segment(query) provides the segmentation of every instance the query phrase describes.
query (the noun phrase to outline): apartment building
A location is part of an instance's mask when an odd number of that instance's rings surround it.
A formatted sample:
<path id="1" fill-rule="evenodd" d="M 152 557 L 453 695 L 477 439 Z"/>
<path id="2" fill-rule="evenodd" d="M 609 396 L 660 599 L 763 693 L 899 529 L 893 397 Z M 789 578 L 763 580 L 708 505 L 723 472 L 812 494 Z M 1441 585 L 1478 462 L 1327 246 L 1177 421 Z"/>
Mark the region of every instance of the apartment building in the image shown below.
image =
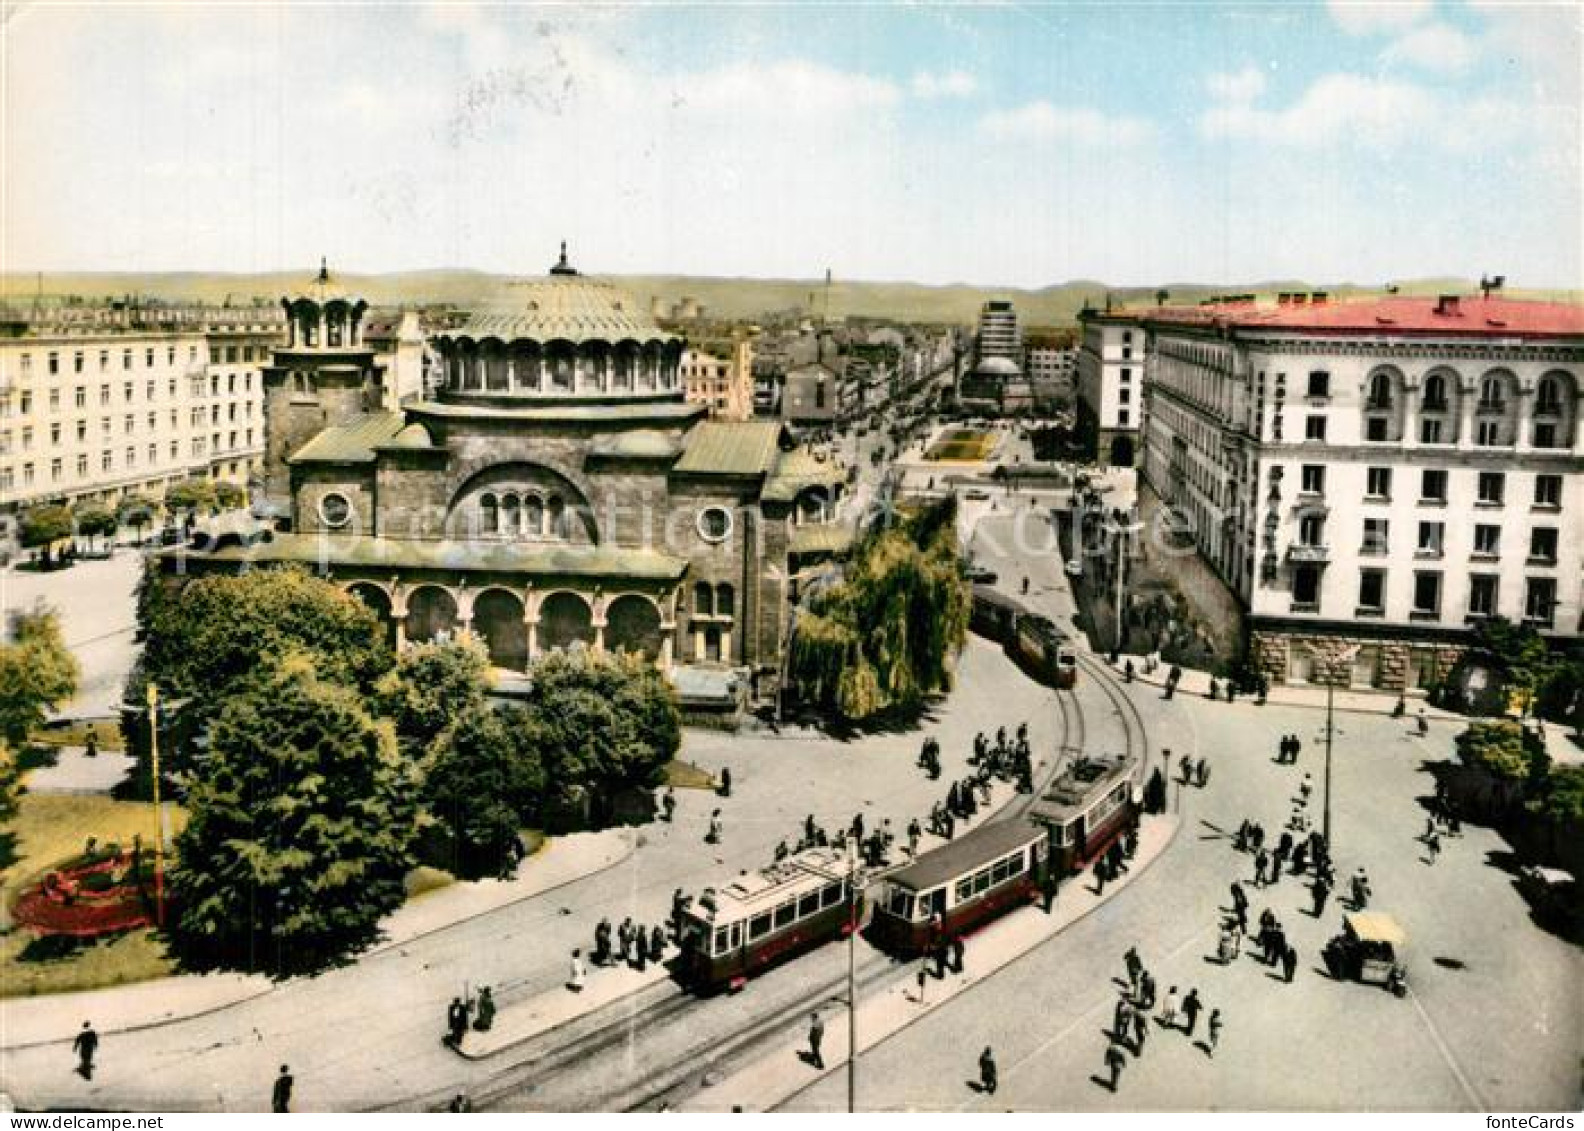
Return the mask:
<path id="1" fill-rule="evenodd" d="M 1481 617 L 1527 622 L 1549 637 L 1578 637 L 1584 576 L 1584 442 L 1578 424 L 1584 375 L 1584 306 L 1453 295 L 1333 303 L 1323 295 L 1285 295 L 1273 306 L 1245 302 L 1107 316 L 1106 329 L 1149 335 L 1142 481 L 1176 513 L 1179 533 L 1245 609 L 1251 656 L 1273 680 L 1406 689 L 1427 686 L 1451 668 Z"/>
<path id="2" fill-rule="evenodd" d="M 1097 452 L 1100 460 L 1113 466 L 1126 467 L 1135 464 L 1144 395 L 1146 336 L 1136 317 L 1127 313 L 1086 309 L 1080 312 L 1081 340 L 1076 363 L 1078 406 L 1081 428 L 1092 428 L 1097 436 Z"/>
<path id="3" fill-rule="evenodd" d="M 728 341 L 703 342 L 689 345 L 684 351 L 680 363 L 680 374 L 687 402 L 707 405 L 712 419 L 735 421 L 749 420 L 754 414 L 754 348 L 751 338 L 741 337 Z"/>
<path id="4" fill-rule="evenodd" d="M 283 336 L 283 314 L 278 308 L 141 306 L 121 303 L 103 306 L 69 305 L 6 313 L 0 332 L 0 512 L 10 515 L 39 501 L 113 501 L 132 492 L 159 493 L 167 484 L 198 475 L 246 484 L 258 471 L 265 443 L 260 369 Z"/>

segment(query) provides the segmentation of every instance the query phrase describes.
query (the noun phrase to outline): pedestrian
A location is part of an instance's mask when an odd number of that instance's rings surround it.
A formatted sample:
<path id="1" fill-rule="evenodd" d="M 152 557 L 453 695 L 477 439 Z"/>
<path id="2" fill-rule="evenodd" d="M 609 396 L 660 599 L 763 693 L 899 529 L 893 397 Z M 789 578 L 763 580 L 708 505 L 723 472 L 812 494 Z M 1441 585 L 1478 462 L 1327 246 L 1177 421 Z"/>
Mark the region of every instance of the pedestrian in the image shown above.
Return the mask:
<path id="1" fill-rule="evenodd" d="M 1140 997 L 1138 1002 L 1139 1008 L 1146 1011 L 1154 1007 L 1156 996 L 1156 983 L 1152 975 L 1146 970 L 1141 977 Z"/>
<path id="2" fill-rule="evenodd" d="M 686 909 L 690 901 L 681 888 L 676 888 L 673 893 L 671 904 L 670 924 L 673 936 L 676 940 L 680 942 L 682 926 Z"/>
<path id="3" fill-rule="evenodd" d="M 1192 758 L 1186 754 L 1181 757 L 1179 768 L 1179 772 L 1182 785 L 1186 786 L 1192 783 L 1193 773 L 1194 767 Z"/>
<path id="4" fill-rule="evenodd" d="M 810 1061 L 814 1067 L 821 1070 L 825 1067 L 822 1056 L 821 1048 L 824 1032 L 824 1026 L 820 1015 L 816 1012 L 811 1015 L 811 1022 L 808 1037 L 810 1052 Z"/>
<path id="5" fill-rule="evenodd" d="M 1428 863 L 1433 866 L 1437 859 L 1441 845 L 1439 836 L 1433 831 L 1426 837 L 1425 841 L 1428 854 Z"/>
<path id="6" fill-rule="evenodd" d="M 720 843 L 722 823 L 720 815 L 721 811 L 717 808 L 713 811 L 709 820 L 708 831 L 705 839 L 706 843 L 715 844 Z"/>
<path id="7" fill-rule="evenodd" d="M 473 1111 L 472 1103 L 465 1092 L 457 1092 L 448 1105 L 448 1112 L 455 1113 L 468 1113 Z"/>
<path id="8" fill-rule="evenodd" d="M 804 826 L 804 837 L 806 841 L 812 842 L 815 838 L 816 823 L 813 814 L 808 814 L 805 819 Z"/>
<path id="9" fill-rule="evenodd" d="M 1125 1039 L 1131 1029 L 1132 1015 L 1132 1010 L 1128 1003 L 1126 996 L 1120 996 L 1114 1009 L 1113 1024 L 1112 1030 L 1118 1039 Z"/>
<path id="10" fill-rule="evenodd" d="M 984 1093 L 993 1095 L 997 1091 L 998 1079 L 997 1067 L 994 1057 L 992 1048 L 987 1045 L 979 1059 L 981 1089 Z"/>
<path id="11" fill-rule="evenodd" d="M 1255 874 L 1253 882 L 1256 887 L 1264 887 L 1266 882 L 1266 874 L 1270 858 L 1264 849 L 1260 849 L 1256 856 L 1255 865 Z"/>
<path id="12" fill-rule="evenodd" d="M 1041 878 L 1041 890 L 1044 910 L 1047 915 L 1053 914 L 1053 912 L 1059 889 L 1059 880 L 1054 867 L 1048 867 Z"/>
<path id="13" fill-rule="evenodd" d="M 1218 1043 L 1222 1025 L 1220 1009 L 1213 1009 L 1207 1023 L 1207 1039 L 1206 1043 L 1207 1055 L 1213 1055 Z"/>
<path id="14" fill-rule="evenodd" d="M 1317 876 L 1311 887 L 1313 898 L 1313 917 L 1319 919 L 1323 914 L 1330 892 L 1330 886 L 1323 877 Z"/>
<path id="15" fill-rule="evenodd" d="M 1094 862 L 1093 873 L 1096 881 L 1094 891 L 1097 896 L 1102 895 L 1108 875 L 1105 858 L 1101 856 L 1096 858 Z"/>
<path id="16" fill-rule="evenodd" d="M 447 1022 L 448 1030 L 446 1043 L 454 1049 L 459 1048 L 468 1028 L 469 1016 L 468 1008 L 460 997 L 454 997 L 447 1009 Z"/>
<path id="17" fill-rule="evenodd" d="M 1291 745 L 1289 759 L 1289 763 L 1296 764 L 1300 756 L 1302 744 L 1298 736 L 1295 734 L 1291 736 Z"/>
<path id="18" fill-rule="evenodd" d="M 1142 1010 L 1135 1010 L 1132 1015 L 1132 1020 L 1134 1032 L 1133 1049 L 1136 1056 L 1142 1056 L 1148 1032 L 1148 1023 L 1147 1014 Z"/>
<path id="19" fill-rule="evenodd" d="M 1138 993 L 1141 976 L 1143 972 L 1143 965 L 1135 947 L 1129 947 L 1124 956 L 1124 961 L 1132 994 L 1136 997 Z"/>
<path id="20" fill-rule="evenodd" d="M 1105 1063 L 1110 1073 L 1108 1083 L 1109 1090 L 1114 1093 L 1118 1091 L 1120 1077 L 1126 1062 L 1126 1058 L 1121 1046 L 1113 1041 L 1108 1045 L 1105 1055 Z"/>
<path id="21" fill-rule="evenodd" d="M 610 950 L 611 928 L 608 918 L 602 918 L 595 931 L 595 944 L 593 956 L 593 960 L 596 965 L 601 966 L 608 964 L 610 957 Z M 677 927 L 680 931 L 680 920 Z"/>
<path id="22" fill-rule="evenodd" d="M 80 1060 L 76 1072 L 86 1080 L 91 1080 L 94 1066 L 94 1058 L 99 1041 L 99 1037 L 89 1021 L 84 1021 L 81 1029 L 74 1039 L 72 1047 Z"/>
<path id="23" fill-rule="evenodd" d="M 729 767 L 723 767 L 720 772 L 719 776 L 718 795 L 724 798 L 730 798 L 732 791 L 732 775 Z"/>
<path id="24" fill-rule="evenodd" d="M 288 1065 L 282 1064 L 279 1069 L 279 1073 L 273 1084 L 271 1106 L 273 1113 L 289 1113 L 294 1082 Z"/>
<path id="25" fill-rule="evenodd" d="M 907 831 L 908 843 L 908 851 L 910 859 L 916 858 L 918 845 L 922 835 L 922 831 L 918 820 L 915 818 L 910 821 Z"/>
<path id="26" fill-rule="evenodd" d="M 1207 785 L 1209 777 L 1209 769 L 1208 764 L 1205 758 L 1202 757 L 1197 760 L 1196 767 L 1196 783 L 1199 788 L 1203 788 Z"/>
<path id="27" fill-rule="evenodd" d="M 663 819 L 668 823 L 673 822 L 677 803 L 674 788 L 668 787 L 662 799 Z"/>
<path id="28" fill-rule="evenodd" d="M 581 956 L 580 950 L 574 949 L 570 961 L 570 977 L 566 987 L 574 992 L 582 992 L 587 973 L 584 963 Z"/>
<path id="29" fill-rule="evenodd" d="M 1175 1026 L 1178 1008 L 1177 990 L 1175 986 L 1171 986 L 1163 1000 L 1158 1019 L 1163 1026 L 1169 1028 Z"/>
<path id="30" fill-rule="evenodd" d="M 964 964 L 965 946 L 960 935 L 952 939 L 950 944 L 952 959 L 953 972 L 959 974 L 964 973 Z"/>
<path id="31" fill-rule="evenodd" d="M 489 986 L 483 986 L 480 990 L 472 1027 L 475 1031 L 488 1032 L 492 1026 L 497 1009 Z"/>
<path id="32" fill-rule="evenodd" d="M 85 748 L 84 752 L 86 757 L 92 758 L 97 756 L 99 751 L 98 746 L 97 731 L 90 727 L 86 740 Z"/>
<path id="33" fill-rule="evenodd" d="M 1359 867 L 1351 881 L 1352 897 L 1356 910 L 1363 910 L 1367 905 L 1370 893 L 1370 887 L 1364 867 Z"/>
<path id="34" fill-rule="evenodd" d="M 1289 942 L 1283 945 L 1281 959 L 1284 975 L 1284 980 L 1288 983 L 1292 983 L 1297 963 L 1297 955 L 1295 949 Z"/>
<path id="35" fill-rule="evenodd" d="M 654 925 L 651 929 L 649 939 L 649 961 L 659 963 L 663 957 L 666 945 L 666 934 L 660 925 Z"/>
<path id="36" fill-rule="evenodd" d="M 861 843 L 864 837 L 864 830 L 865 826 L 862 812 L 857 812 L 853 818 L 850 827 L 850 835 L 856 841 Z"/>
<path id="37" fill-rule="evenodd" d="M 1311 775 L 1306 772 L 1299 786 L 1299 795 L 1306 804 L 1312 793 L 1313 787 Z"/>
<path id="38" fill-rule="evenodd" d="M 1185 1021 L 1183 1029 L 1187 1036 L 1192 1037 L 1196 1025 L 1197 1019 L 1202 1007 L 1196 988 L 1192 988 L 1182 1003 L 1182 1010 Z"/>
<path id="39" fill-rule="evenodd" d="M 1232 905 L 1234 912 L 1241 908 L 1246 908 L 1248 902 L 1247 897 L 1242 888 L 1240 883 L 1234 881 L 1230 886 L 1230 890 Z"/>

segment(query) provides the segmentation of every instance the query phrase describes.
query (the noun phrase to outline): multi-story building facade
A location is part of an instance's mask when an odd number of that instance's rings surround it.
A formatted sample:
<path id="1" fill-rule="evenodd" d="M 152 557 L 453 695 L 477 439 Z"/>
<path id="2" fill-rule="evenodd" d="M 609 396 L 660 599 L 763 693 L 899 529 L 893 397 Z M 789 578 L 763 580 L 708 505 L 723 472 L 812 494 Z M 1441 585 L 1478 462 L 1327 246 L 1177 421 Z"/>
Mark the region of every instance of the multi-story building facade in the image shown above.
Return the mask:
<path id="1" fill-rule="evenodd" d="M 271 307 L 143 307 L 119 303 L 112 306 L 73 305 L 8 314 L 0 345 L 0 511 L 10 514 L 40 501 L 112 501 L 132 492 L 159 493 L 168 484 L 194 476 L 221 478 L 245 485 L 259 470 L 264 444 L 262 369 L 283 334 L 283 312 Z"/>
<path id="2" fill-rule="evenodd" d="M 1272 307 L 1249 303 L 1136 313 L 1132 331 L 1148 334 L 1148 404 L 1142 467 L 1145 484 L 1180 516 L 1179 531 L 1245 610 L 1251 658 L 1274 680 L 1407 689 L 1432 684 L 1456 661 L 1479 619 L 1495 616 L 1528 623 L 1549 637 L 1577 637 L 1581 631 L 1581 583 L 1584 579 L 1584 441 L 1578 425 L 1584 374 L 1584 306 L 1450 296 L 1335 303 L 1295 295 Z M 1105 323 L 1120 333 L 1129 316 L 1113 315 Z"/>
<path id="3" fill-rule="evenodd" d="M 712 419 L 739 421 L 750 419 L 754 413 L 754 353 L 752 339 L 742 336 L 729 341 L 708 342 L 689 345 L 682 355 L 680 370 L 686 400 L 691 403 L 702 404 L 708 408 Z"/>
<path id="4" fill-rule="evenodd" d="M 1135 315 L 1085 309 L 1080 313 L 1081 341 L 1077 359 L 1077 390 L 1081 428 L 1093 428 L 1097 436 L 1097 451 L 1099 458 L 1113 466 L 1132 466 L 1135 462 L 1144 392 L 1146 340 Z"/>
<path id="5" fill-rule="evenodd" d="M 975 366 L 959 381 L 958 398 L 965 408 L 1001 412 L 1025 410 L 1033 406 L 1032 390 L 1024 374 L 1024 353 L 1023 338 L 1014 305 L 1008 300 L 990 300 L 981 308 L 975 352 Z"/>

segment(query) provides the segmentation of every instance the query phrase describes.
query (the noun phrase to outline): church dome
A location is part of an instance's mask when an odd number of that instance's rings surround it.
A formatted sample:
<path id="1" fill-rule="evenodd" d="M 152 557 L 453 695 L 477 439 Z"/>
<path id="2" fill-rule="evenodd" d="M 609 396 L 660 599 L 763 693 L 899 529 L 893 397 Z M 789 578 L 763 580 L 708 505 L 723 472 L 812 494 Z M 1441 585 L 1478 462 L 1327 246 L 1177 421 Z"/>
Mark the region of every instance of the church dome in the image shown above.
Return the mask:
<path id="1" fill-rule="evenodd" d="M 1014 377 L 1020 375 L 1021 371 L 1018 365 L 1010 359 L 1002 357 L 988 357 L 979 362 L 974 371 L 977 376 Z"/>
<path id="2" fill-rule="evenodd" d="M 609 282 L 581 275 L 568 264 L 563 243 L 560 259 L 545 277 L 512 281 L 483 303 L 459 326 L 434 341 L 445 362 L 447 394 L 532 399 L 679 399 L 683 396 L 677 376 L 683 340 L 663 330 L 644 306 Z"/>

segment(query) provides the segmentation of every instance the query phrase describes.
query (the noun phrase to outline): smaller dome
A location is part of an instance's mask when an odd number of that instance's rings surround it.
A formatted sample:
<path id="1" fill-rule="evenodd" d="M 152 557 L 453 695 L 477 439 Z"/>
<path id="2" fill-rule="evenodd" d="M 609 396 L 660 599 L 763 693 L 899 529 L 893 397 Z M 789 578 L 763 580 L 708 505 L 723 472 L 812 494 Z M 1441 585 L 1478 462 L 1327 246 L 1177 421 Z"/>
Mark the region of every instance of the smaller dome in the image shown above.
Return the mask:
<path id="1" fill-rule="evenodd" d="M 340 280 L 329 272 L 326 259 L 322 257 L 320 271 L 307 285 L 290 296 L 293 302 L 306 299 L 321 306 L 333 301 L 349 301 L 351 296 Z"/>
<path id="2" fill-rule="evenodd" d="M 974 371 L 977 375 L 990 376 L 1018 376 L 1022 373 L 1020 367 L 1010 359 L 1002 357 L 988 357 L 979 362 Z"/>

